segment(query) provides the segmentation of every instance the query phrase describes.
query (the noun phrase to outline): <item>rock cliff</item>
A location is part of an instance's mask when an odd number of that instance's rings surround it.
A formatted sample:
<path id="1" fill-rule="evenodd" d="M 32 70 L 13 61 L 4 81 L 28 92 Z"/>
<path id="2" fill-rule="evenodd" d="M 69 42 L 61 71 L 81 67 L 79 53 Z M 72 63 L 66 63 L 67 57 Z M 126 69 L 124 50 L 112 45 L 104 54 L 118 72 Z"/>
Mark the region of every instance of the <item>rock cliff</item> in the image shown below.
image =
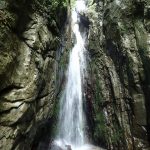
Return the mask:
<path id="1" fill-rule="evenodd" d="M 93 1 L 89 1 L 89 8 L 87 13 L 91 23 L 89 31 L 89 46 L 88 48 L 90 57 L 89 66 L 90 77 L 87 86 L 87 101 L 88 105 L 87 109 L 92 111 L 87 112 L 88 116 L 88 120 L 92 134 L 92 138 L 98 143 L 110 149 L 119 150 L 130 150 L 134 149 L 139 150 L 149 150 L 150 130 L 150 119 L 149 115 L 150 107 L 150 103 L 149 99 L 150 95 L 150 68 L 149 66 L 150 60 L 150 2 L 147 0 L 95 0 Z"/>
<path id="2" fill-rule="evenodd" d="M 47 131 L 46 127 L 48 123 L 51 124 L 50 119 L 53 113 L 55 94 L 55 73 L 56 51 L 60 42 L 59 38 L 66 19 L 66 7 L 63 0 L 62 2 L 56 1 L 51 1 L 25 0 L 21 1 L 11 0 L 7 1 L 3 0 L 0 3 L 0 149 L 4 150 L 17 149 L 23 150 L 24 149 L 36 149 L 36 143 L 34 143 L 34 139 L 43 134 Z"/>

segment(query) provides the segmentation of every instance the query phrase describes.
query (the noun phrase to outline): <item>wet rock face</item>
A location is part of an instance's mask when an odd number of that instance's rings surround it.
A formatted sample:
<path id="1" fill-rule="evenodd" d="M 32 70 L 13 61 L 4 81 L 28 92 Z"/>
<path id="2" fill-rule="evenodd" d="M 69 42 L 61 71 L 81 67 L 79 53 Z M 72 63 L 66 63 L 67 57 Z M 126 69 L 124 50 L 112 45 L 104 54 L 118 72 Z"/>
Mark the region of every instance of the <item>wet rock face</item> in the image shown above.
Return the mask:
<path id="1" fill-rule="evenodd" d="M 90 91 L 87 96 L 88 109 L 92 110 L 88 113 L 88 121 L 91 125 L 90 129 L 92 133 L 92 136 L 96 143 L 99 143 L 110 149 L 121 149 L 125 150 L 130 149 L 149 149 L 150 129 L 150 120 L 149 115 L 150 107 L 150 103 L 149 99 L 150 95 L 150 69 L 149 65 L 150 61 L 150 20 L 150 2 L 147 0 L 140 1 L 136 0 L 127 0 L 123 1 L 119 0 L 110 0 L 98 1 L 89 2 L 89 8 L 87 13 L 91 21 L 89 35 L 89 45 L 88 49 L 91 58 L 89 68 L 90 75 L 86 90 Z"/>
<path id="2" fill-rule="evenodd" d="M 25 0 L 21 2 L 12 0 L 8 1 L 2 0 L 0 3 L 0 72 L 0 139 L 0 149 L 4 150 L 17 149 L 31 149 L 34 138 L 36 133 L 41 125 L 43 126 L 53 114 L 54 98 L 54 92 L 55 88 L 54 84 L 55 74 L 55 55 L 58 45 L 58 33 L 60 29 L 59 27 L 59 19 L 52 17 L 50 19 L 51 14 L 46 14 L 46 10 L 42 8 L 38 10 L 37 3 L 39 7 L 39 3 L 35 1 L 31 1 Z"/>

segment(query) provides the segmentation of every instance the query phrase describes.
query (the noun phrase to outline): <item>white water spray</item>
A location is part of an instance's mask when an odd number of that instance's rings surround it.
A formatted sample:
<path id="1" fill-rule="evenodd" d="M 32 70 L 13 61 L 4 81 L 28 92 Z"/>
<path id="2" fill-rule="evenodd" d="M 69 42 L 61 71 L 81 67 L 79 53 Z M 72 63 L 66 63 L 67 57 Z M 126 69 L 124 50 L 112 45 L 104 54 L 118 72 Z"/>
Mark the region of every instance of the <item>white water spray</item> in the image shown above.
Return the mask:
<path id="1" fill-rule="evenodd" d="M 85 132 L 85 119 L 83 109 L 83 89 L 82 87 L 84 82 L 84 78 L 86 71 L 86 63 L 85 54 L 86 52 L 84 40 L 82 36 L 81 35 L 79 28 L 79 23 L 80 17 L 79 19 L 78 13 L 85 11 L 86 7 L 85 2 L 82 0 L 77 0 L 75 8 L 72 13 L 72 29 L 76 39 L 76 43 L 72 50 L 70 54 L 70 58 L 69 62 L 67 78 L 66 86 L 60 103 L 59 126 L 59 128 L 58 139 L 55 141 L 57 145 L 63 149 L 66 149 L 66 145 L 70 145 L 72 149 L 75 149 L 82 146 L 86 143 Z"/>

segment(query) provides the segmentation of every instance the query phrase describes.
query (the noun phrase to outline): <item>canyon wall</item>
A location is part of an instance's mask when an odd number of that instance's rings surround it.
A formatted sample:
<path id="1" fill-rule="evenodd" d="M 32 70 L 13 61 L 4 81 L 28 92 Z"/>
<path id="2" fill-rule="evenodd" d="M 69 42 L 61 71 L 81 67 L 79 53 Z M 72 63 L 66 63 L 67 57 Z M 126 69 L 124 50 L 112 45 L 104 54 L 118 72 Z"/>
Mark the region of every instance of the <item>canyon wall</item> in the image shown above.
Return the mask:
<path id="1" fill-rule="evenodd" d="M 54 103 L 56 90 L 55 87 L 56 53 L 57 50 L 60 45 L 60 38 L 67 16 L 67 11 L 64 1 L 51 1 L 25 0 L 21 1 L 11 0 L 7 1 L 3 0 L 0 3 L 0 149 L 4 150 L 17 149 L 23 150 L 24 149 L 36 149 L 38 140 L 38 136 L 42 136 L 43 134 L 47 134 L 48 129 L 52 123 L 51 119 L 54 109 Z"/>
<path id="2" fill-rule="evenodd" d="M 88 48 L 90 57 L 89 64 L 89 79 L 87 85 L 87 104 L 88 102 L 87 110 L 92 110 L 87 112 L 88 118 L 88 122 L 90 125 L 90 130 L 92 134 L 90 135 L 96 144 L 97 143 L 107 148 L 117 150 L 130 150 L 134 149 L 139 150 L 149 150 L 150 130 L 150 118 L 149 114 L 150 108 L 150 35 L 150 2 L 147 0 L 96 0 L 92 1 L 89 1 L 89 6 L 87 14 L 90 22 L 89 35 L 89 44 Z"/>

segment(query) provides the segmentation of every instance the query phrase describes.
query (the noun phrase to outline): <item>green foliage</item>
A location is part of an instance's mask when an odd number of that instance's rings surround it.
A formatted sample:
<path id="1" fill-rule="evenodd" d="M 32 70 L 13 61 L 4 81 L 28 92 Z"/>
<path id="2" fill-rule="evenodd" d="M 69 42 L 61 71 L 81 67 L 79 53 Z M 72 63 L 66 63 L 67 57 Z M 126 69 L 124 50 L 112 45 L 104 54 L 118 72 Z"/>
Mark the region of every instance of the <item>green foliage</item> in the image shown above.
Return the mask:
<path id="1" fill-rule="evenodd" d="M 44 1 L 38 0 L 32 0 L 34 1 L 33 5 L 34 4 L 33 6 L 35 9 L 36 10 L 40 13 L 44 15 L 45 14 L 49 16 L 52 16 L 58 13 L 56 12 L 59 11 L 61 9 L 67 8 L 68 2 L 68 0 L 42 0 Z"/>
<path id="2" fill-rule="evenodd" d="M 67 5 L 68 1 L 66 0 L 60 0 L 62 1 L 58 0 L 46 0 L 45 2 L 46 6 L 50 6 L 47 8 L 50 8 L 51 11 L 56 11 L 58 7 L 59 8 L 63 8 L 68 6 Z"/>

